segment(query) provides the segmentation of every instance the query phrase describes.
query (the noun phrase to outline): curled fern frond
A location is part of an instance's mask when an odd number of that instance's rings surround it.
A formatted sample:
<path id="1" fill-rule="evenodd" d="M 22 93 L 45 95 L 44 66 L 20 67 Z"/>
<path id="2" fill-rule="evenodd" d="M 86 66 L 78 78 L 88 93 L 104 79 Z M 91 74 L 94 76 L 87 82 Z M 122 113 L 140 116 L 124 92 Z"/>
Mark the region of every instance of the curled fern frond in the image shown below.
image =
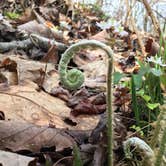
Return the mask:
<path id="1" fill-rule="evenodd" d="M 112 100 L 112 80 L 113 60 L 113 52 L 111 48 L 103 43 L 95 40 L 83 40 L 79 42 L 75 44 L 74 44 L 67 49 L 62 56 L 62 57 L 59 64 L 59 68 L 60 80 L 63 86 L 68 89 L 70 90 L 74 90 L 79 88 L 83 83 L 84 81 L 84 77 L 82 72 L 75 69 L 74 69 L 67 71 L 67 66 L 71 59 L 72 58 L 73 58 L 75 53 L 81 49 L 88 48 L 86 47 L 98 48 L 102 49 L 108 56 L 108 61 L 107 80 L 107 116 L 108 120 L 107 121 L 108 147 L 108 166 L 113 166 L 113 121 Z"/>
<path id="2" fill-rule="evenodd" d="M 148 160 L 149 162 L 149 166 L 153 165 L 152 162 L 152 161 L 154 157 L 154 153 L 150 146 L 145 142 L 141 139 L 137 137 L 133 137 L 128 139 L 123 143 L 124 151 L 126 158 L 130 159 L 134 158 L 134 152 L 136 152 L 140 154 L 140 155 L 144 157 L 144 159 Z M 133 147 L 133 151 L 132 149 Z"/>
<path id="3" fill-rule="evenodd" d="M 74 44 L 67 49 L 62 56 L 62 57 L 60 61 L 59 66 L 60 80 L 64 87 L 70 90 L 74 90 L 77 89 L 83 84 L 84 80 L 84 76 L 82 72 L 76 69 L 72 69 L 68 71 L 67 70 L 67 66 L 72 58 L 74 57 L 75 53 L 79 51 L 81 49 L 83 49 L 87 47 L 99 48 L 103 50 L 104 50 L 111 60 L 112 62 L 112 57 L 113 53 L 110 47 L 106 45 L 105 44 L 95 40 L 83 40 L 79 42 L 75 44 Z"/>

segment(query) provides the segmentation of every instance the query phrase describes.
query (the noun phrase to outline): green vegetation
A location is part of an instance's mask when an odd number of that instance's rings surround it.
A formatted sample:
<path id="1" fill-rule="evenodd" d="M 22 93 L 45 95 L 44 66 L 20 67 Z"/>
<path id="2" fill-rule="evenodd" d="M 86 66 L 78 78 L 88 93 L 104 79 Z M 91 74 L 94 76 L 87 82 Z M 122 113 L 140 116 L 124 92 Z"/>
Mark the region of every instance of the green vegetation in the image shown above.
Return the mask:
<path id="1" fill-rule="evenodd" d="M 15 20 L 13 19 L 18 19 L 21 15 L 19 13 L 13 12 L 5 12 L 5 16 L 6 16 L 10 19 Z"/>
<path id="2" fill-rule="evenodd" d="M 82 160 L 81 159 L 79 150 L 77 145 L 74 145 L 73 150 L 73 154 L 74 158 L 73 162 L 73 166 L 83 166 Z"/>

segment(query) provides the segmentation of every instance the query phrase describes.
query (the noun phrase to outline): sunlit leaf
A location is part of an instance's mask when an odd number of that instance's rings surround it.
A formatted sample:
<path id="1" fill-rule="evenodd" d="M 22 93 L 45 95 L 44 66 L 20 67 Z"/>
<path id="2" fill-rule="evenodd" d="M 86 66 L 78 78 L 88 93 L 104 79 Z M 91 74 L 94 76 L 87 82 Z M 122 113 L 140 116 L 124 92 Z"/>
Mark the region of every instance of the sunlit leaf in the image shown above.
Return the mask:
<path id="1" fill-rule="evenodd" d="M 159 106 L 161 104 L 157 103 L 148 103 L 147 106 L 149 109 L 153 110 Z"/>
<path id="2" fill-rule="evenodd" d="M 142 75 L 140 74 L 136 75 L 133 76 L 135 84 L 136 89 L 137 89 L 141 88 L 142 84 Z"/>
<path id="3" fill-rule="evenodd" d="M 142 95 L 141 97 L 147 102 L 149 102 L 151 99 L 151 97 L 147 95 Z"/>
<path id="4" fill-rule="evenodd" d="M 120 79 L 124 77 L 124 74 L 123 74 L 119 72 L 115 72 L 113 75 L 114 80 L 114 84 L 118 84 L 120 80 Z"/>
<path id="5" fill-rule="evenodd" d="M 152 68 L 151 71 L 154 75 L 159 77 L 160 76 L 162 75 L 162 71 L 160 69 Z"/>

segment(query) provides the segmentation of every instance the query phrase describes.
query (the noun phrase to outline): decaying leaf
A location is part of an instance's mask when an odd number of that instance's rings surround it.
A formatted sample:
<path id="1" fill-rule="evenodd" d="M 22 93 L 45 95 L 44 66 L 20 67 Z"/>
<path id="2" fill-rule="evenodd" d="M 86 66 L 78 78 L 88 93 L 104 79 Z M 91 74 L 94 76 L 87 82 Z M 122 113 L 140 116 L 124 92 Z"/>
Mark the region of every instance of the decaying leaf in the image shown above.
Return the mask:
<path id="1" fill-rule="evenodd" d="M 17 155 L 19 154 L 3 151 L 1 149 L 0 154 L 0 165 L 7 166 L 19 166 L 17 165 L 24 166 L 35 165 L 35 163 L 36 163 L 34 158 L 30 157 L 23 156 L 21 155 Z"/>
<path id="2" fill-rule="evenodd" d="M 2 66 L 7 60 L 14 63 L 15 63 L 15 67 L 17 71 L 18 78 L 18 82 L 21 82 L 27 80 L 37 81 L 41 76 L 41 71 L 42 71 L 47 73 L 55 68 L 53 64 L 49 63 L 47 65 L 47 69 L 46 66 L 46 63 L 41 62 L 29 60 L 24 58 L 24 59 L 17 55 L 12 55 L 8 56 L 0 54 L 0 59 L 2 62 Z M 9 62 L 8 65 L 9 67 L 12 67 L 12 65 L 10 62 L 10 66 L 9 65 Z M 46 68 L 46 71 L 45 71 L 45 67 Z"/>
<path id="3" fill-rule="evenodd" d="M 52 38 L 53 36 L 52 32 L 43 24 L 40 24 L 35 20 L 27 22 L 26 23 L 18 26 L 18 29 L 22 31 L 25 31 L 29 34 L 33 33 L 36 34 L 40 35 L 45 37 Z"/>
<path id="4" fill-rule="evenodd" d="M 40 152 L 41 147 L 49 147 L 54 146 L 56 147 L 56 151 L 58 151 L 62 150 L 66 148 L 71 148 L 74 142 L 73 138 L 64 132 L 66 131 L 46 126 L 42 126 L 44 127 L 34 125 L 30 123 L 24 122 L 23 123 L 18 121 L 0 121 L 0 127 L 1 125 L 0 132 L 0 147 L 2 150 L 9 149 L 13 151 L 28 150 L 34 152 Z"/>
<path id="5" fill-rule="evenodd" d="M 127 112 L 131 112 L 131 108 L 130 110 L 129 105 L 131 100 L 131 96 L 129 92 L 129 88 L 125 87 L 117 87 L 115 90 L 114 94 L 113 94 L 115 98 L 114 99 L 114 105 L 119 107 L 121 111 Z"/>
<path id="6" fill-rule="evenodd" d="M 102 31 L 95 35 L 90 37 L 90 39 L 92 39 L 106 43 L 106 41 L 107 43 L 110 39 L 109 35 L 110 36 L 108 32 L 105 30 Z"/>
<path id="7" fill-rule="evenodd" d="M 75 116 L 77 116 L 83 114 L 87 114 L 91 115 L 95 114 L 99 114 L 103 113 L 106 109 L 106 102 L 104 93 L 101 93 L 97 95 L 95 94 L 91 94 L 84 88 L 79 91 L 73 96 L 72 96 L 68 102 L 68 107 L 69 105 L 72 109 L 72 111 L 71 113 Z"/>
<path id="8" fill-rule="evenodd" d="M 38 91 L 38 87 L 35 83 L 26 81 L 28 82 L 21 85 L 14 86 L 14 85 L 7 89 L 1 88 L 0 93 L 0 106 L 1 110 L 4 114 L 6 120 L 10 119 L 11 120 L 17 120 L 21 122 L 27 122 L 42 126 L 45 125 L 47 126 L 51 124 L 52 125 L 59 128 L 64 128 L 84 130 L 88 130 L 94 128 L 100 118 L 97 116 L 90 116 L 92 117 L 84 116 L 76 118 L 70 116 L 70 108 L 66 106 L 65 102 L 56 97 L 51 96 L 48 94 L 42 91 Z M 75 124 L 77 125 L 73 126 L 66 124 L 65 119 L 70 119 L 77 123 Z"/>
<path id="9" fill-rule="evenodd" d="M 1 69 L 0 72 L 1 70 L 1 79 L 3 78 L 2 75 L 3 75 L 5 79 L 4 81 L 9 85 L 17 85 L 18 83 L 18 76 L 17 67 L 17 63 L 13 60 L 9 59 L 11 58 L 7 58 L 3 60 L 0 65 Z"/>
<path id="10" fill-rule="evenodd" d="M 153 39 L 152 38 L 148 38 L 145 45 L 145 50 L 149 55 L 150 56 L 155 56 L 158 52 L 159 54 L 160 47 L 158 43 Z"/>
<path id="11" fill-rule="evenodd" d="M 59 81 L 60 83 L 58 72 L 54 70 L 52 71 L 51 71 L 46 74 L 44 74 L 43 82 L 41 82 L 41 86 L 45 89 L 44 90 L 50 94 L 50 93 L 53 94 L 53 91 L 57 88 L 59 88 Z"/>
<path id="12" fill-rule="evenodd" d="M 10 86 L 9 90 L 1 91 L 0 94 L 0 107 L 3 112 L 4 112 L 6 120 L 10 119 L 11 120 L 20 120 L 18 121 L 23 122 L 27 121 L 38 125 L 47 125 L 51 124 L 54 125 L 59 128 L 64 128 L 68 126 L 64 123 L 63 118 L 68 117 L 70 113 L 70 108 L 66 107 L 64 102 L 58 98 L 53 97 L 44 92 L 40 91 L 39 93 L 37 90 L 37 85 L 31 82 L 27 83 L 23 84 L 25 85 Z"/>

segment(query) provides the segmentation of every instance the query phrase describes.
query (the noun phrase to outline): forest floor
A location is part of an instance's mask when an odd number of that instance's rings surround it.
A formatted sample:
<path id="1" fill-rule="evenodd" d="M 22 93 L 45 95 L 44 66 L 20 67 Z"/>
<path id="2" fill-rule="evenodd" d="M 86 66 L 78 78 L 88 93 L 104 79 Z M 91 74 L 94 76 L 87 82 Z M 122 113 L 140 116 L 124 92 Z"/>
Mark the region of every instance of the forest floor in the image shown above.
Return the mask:
<path id="1" fill-rule="evenodd" d="M 123 147 L 124 141 L 132 137 L 136 137 L 146 141 L 150 144 L 157 118 L 160 113 L 160 107 L 164 102 L 166 86 L 165 75 L 166 77 L 165 66 L 166 52 L 162 46 L 164 42 L 161 43 L 159 37 L 143 32 L 139 32 L 133 23 L 134 28 L 122 24 L 118 21 L 107 16 L 95 5 L 88 6 L 79 4 L 74 7 L 70 4 L 66 4 L 64 0 L 50 2 L 44 1 L 26 4 L 6 1 L 0 5 L 0 163 L 5 166 L 21 165 L 22 166 L 32 165 L 59 166 L 73 165 L 73 160 L 79 153 L 83 163 L 88 166 L 93 165 L 98 166 L 107 165 L 107 136 L 105 128 L 107 119 L 105 116 L 107 105 L 106 101 L 107 89 L 107 78 L 108 58 L 103 50 L 94 48 L 79 49 L 69 64 L 67 68 L 78 68 L 83 72 L 85 79 L 83 85 L 76 90 L 72 90 L 65 88 L 60 80 L 58 65 L 63 53 L 73 44 L 85 39 L 90 40 L 95 40 L 104 43 L 112 48 L 113 52 L 113 64 L 114 62 L 112 87 L 113 91 L 113 97 L 112 101 L 114 114 L 113 126 L 114 130 L 114 165 L 119 166 L 132 165 L 137 164 L 144 159 L 136 151 L 134 158 L 126 158 Z M 73 145 L 77 145 L 79 150 L 77 153 L 73 152 Z M 132 146 L 130 151 L 135 151 Z M 163 125 L 165 127 L 165 121 Z"/>

